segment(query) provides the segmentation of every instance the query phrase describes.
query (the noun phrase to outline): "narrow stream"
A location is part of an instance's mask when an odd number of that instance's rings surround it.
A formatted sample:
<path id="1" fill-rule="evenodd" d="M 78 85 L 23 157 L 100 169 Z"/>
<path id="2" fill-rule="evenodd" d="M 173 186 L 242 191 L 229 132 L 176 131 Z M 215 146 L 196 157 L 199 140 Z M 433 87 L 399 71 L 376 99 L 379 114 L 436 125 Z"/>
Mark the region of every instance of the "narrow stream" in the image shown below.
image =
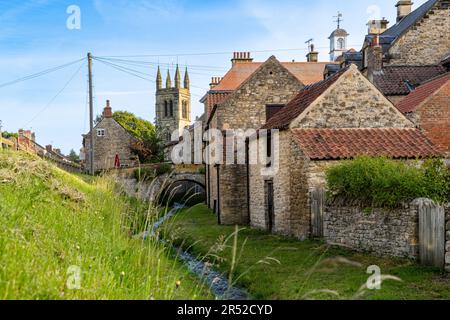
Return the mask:
<path id="1" fill-rule="evenodd" d="M 189 270 L 195 274 L 210 287 L 211 290 L 218 300 L 249 300 L 250 298 L 248 293 L 243 290 L 233 286 L 229 287 L 229 282 L 226 276 L 212 268 L 189 253 L 168 243 L 162 239 L 158 238 L 158 241 L 160 241 L 166 245 L 169 245 L 179 252 L 179 258 L 186 266 Z M 157 230 L 168 220 L 178 213 L 184 206 L 176 203 L 173 208 L 163 217 L 150 227 L 148 231 L 143 235 L 144 240 L 150 237 L 157 237 Z"/>

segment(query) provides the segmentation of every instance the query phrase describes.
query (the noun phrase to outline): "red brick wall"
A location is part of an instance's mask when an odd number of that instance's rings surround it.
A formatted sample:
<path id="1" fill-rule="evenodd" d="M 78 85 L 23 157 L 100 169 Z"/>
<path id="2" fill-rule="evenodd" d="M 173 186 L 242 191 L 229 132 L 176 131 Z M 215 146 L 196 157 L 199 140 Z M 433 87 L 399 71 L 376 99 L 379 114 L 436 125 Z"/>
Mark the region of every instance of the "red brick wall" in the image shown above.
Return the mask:
<path id="1" fill-rule="evenodd" d="M 436 144 L 442 147 L 446 152 L 450 152 L 450 83 L 447 83 L 444 87 L 439 90 L 430 100 L 426 102 L 418 109 L 417 114 L 419 123 L 418 124 L 428 137 Z"/>

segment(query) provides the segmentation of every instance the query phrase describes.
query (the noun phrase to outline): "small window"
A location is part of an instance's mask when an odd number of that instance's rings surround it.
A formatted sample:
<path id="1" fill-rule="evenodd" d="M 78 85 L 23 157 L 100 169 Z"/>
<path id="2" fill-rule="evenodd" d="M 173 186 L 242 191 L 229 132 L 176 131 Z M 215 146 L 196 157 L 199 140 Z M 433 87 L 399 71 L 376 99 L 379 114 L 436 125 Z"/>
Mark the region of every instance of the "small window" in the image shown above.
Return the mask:
<path id="1" fill-rule="evenodd" d="M 277 104 L 273 104 L 275 105 L 266 105 L 266 121 L 270 120 L 272 117 L 282 109 L 283 109 L 285 105 Z"/>
<path id="2" fill-rule="evenodd" d="M 105 137 L 106 134 L 105 129 L 97 129 L 97 136 L 100 137 Z"/>
<path id="3" fill-rule="evenodd" d="M 164 101 L 164 117 L 165 117 L 167 118 L 169 114 L 168 109 L 168 102 L 166 101 Z"/>
<path id="4" fill-rule="evenodd" d="M 339 50 L 341 50 L 345 49 L 345 40 L 343 38 L 339 38 L 337 41 L 337 45 Z"/>
<path id="5" fill-rule="evenodd" d="M 171 99 L 170 104 L 170 117 L 173 117 L 174 115 L 173 102 Z"/>

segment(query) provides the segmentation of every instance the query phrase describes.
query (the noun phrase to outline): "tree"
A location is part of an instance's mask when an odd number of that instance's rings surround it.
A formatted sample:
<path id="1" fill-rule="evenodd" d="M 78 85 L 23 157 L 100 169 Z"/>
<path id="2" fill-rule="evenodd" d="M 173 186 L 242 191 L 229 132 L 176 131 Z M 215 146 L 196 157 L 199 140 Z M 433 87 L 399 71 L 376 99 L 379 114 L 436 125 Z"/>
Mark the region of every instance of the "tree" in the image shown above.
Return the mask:
<path id="1" fill-rule="evenodd" d="M 115 111 L 112 117 L 126 130 L 140 142 L 133 144 L 132 148 L 134 153 L 138 156 L 141 163 L 157 163 L 163 161 L 163 154 L 162 143 L 157 134 L 155 126 L 150 122 L 134 115 L 133 113 L 122 111 Z"/>
<path id="2" fill-rule="evenodd" d="M 74 151 L 76 150 L 71 149 L 70 153 L 69 154 L 68 159 L 73 162 L 78 163 L 80 162 L 80 158 L 78 154 Z"/>

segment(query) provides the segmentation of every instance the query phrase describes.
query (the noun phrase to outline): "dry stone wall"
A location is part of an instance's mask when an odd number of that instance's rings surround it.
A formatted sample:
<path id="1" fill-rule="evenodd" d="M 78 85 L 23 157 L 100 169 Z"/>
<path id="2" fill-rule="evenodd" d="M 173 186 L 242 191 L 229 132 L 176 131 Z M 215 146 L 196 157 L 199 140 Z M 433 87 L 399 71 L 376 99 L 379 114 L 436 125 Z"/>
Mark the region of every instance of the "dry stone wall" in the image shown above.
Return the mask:
<path id="1" fill-rule="evenodd" d="M 400 209 L 391 210 L 385 209 L 373 209 L 373 212 L 367 212 L 363 209 L 358 207 L 342 207 L 331 204 L 327 204 L 324 209 L 324 236 L 327 242 L 334 244 L 345 246 L 357 251 L 369 252 L 378 255 L 382 256 L 386 255 L 391 256 L 417 258 L 419 251 L 419 236 L 418 231 L 419 215 L 417 206 L 407 205 Z"/>

